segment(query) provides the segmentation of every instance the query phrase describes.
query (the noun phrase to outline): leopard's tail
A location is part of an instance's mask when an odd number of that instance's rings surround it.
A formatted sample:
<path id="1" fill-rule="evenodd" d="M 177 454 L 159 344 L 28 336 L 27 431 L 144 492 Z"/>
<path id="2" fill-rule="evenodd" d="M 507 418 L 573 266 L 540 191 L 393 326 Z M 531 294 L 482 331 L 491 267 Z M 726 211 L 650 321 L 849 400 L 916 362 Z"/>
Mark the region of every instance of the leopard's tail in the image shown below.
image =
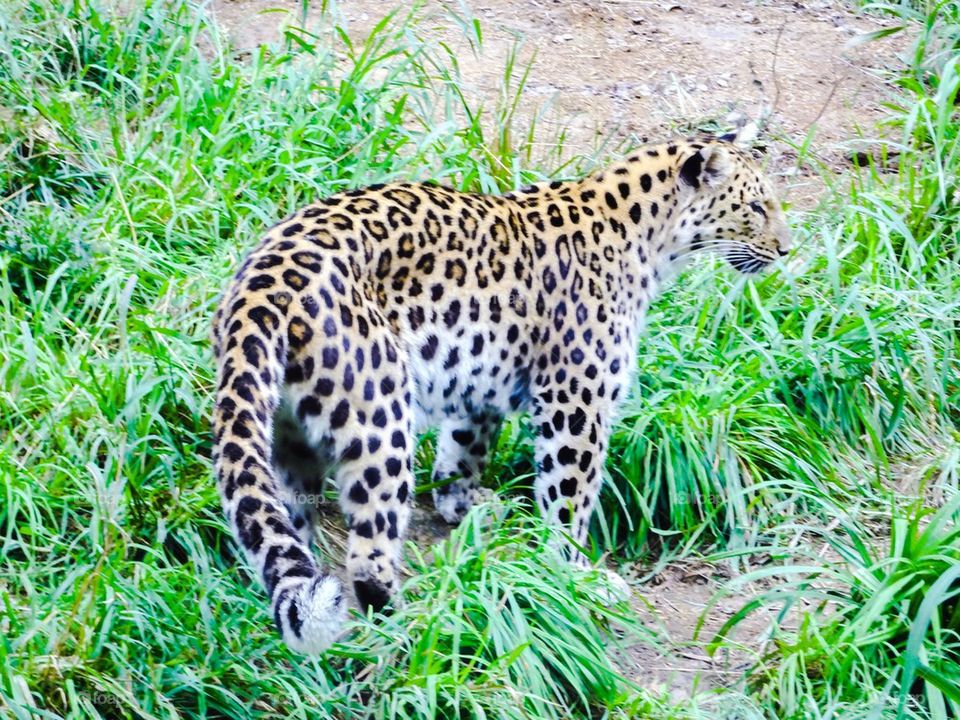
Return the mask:
<path id="1" fill-rule="evenodd" d="M 221 498 L 228 521 L 252 565 L 256 567 L 269 594 L 275 622 L 286 644 L 296 651 L 315 655 L 329 646 L 342 630 L 346 611 L 340 580 L 320 569 L 309 546 L 296 531 L 281 494 L 271 455 L 274 415 L 277 409 L 284 375 L 288 329 L 283 299 L 255 288 L 256 276 L 248 282 L 242 270 L 217 312 L 213 335 L 218 372 L 213 422 L 214 441 L 213 460 Z"/>

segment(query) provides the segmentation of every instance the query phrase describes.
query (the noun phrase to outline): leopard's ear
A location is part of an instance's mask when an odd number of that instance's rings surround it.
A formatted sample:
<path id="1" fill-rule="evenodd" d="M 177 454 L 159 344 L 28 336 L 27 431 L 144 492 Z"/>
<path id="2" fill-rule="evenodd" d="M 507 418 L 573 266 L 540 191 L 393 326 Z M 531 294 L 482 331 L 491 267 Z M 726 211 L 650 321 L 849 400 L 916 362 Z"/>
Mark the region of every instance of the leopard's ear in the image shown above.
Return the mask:
<path id="1" fill-rule="evenodd" d="M 718 141 L 731 143 L 743 149 L 751 149 L 758 137 L 759 133 L 759 129 L 756 123 L 751 120 L 737 126 L 735 130 L 716 137 Z"/>
<path id="2" fill-rule="evenodd" d="M 701 148 L 687 158 L 681 166 L 679 176 L 682 181 L 695 189 L 699 188 L 702 184 L 709 187 L 719 187 L 725 184 L 734 172 L 733 152 L 722 143 L 712 143 Z"/>

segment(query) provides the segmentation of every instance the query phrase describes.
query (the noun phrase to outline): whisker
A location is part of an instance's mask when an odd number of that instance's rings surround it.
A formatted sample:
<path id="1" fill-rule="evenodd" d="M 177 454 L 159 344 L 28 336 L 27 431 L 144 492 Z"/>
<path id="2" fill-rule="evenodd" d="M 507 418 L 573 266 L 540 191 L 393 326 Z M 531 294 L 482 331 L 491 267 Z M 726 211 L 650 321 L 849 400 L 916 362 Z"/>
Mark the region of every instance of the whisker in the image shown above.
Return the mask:
<path id="1" fill-rule="evenodd" d="M 691 244 L 690 250 L 713 249 L 719 247 L 751 247 L 750 244 L 743 241 L 725 240 L 714 240 L 712 241 L 704 241 Z"/>
<path id="2" fill-rule="evenodd" d="M 748 244 L 720 243 L 713 244 L 689 249 L 690 252 L 708 251 L 715 254 L 718 253 L 733 251 L 744 251 L 751 252 L 752 248 Z"/>
<path id="3" fill-rule="evenodd" d="M 754 256 L 747 251 L 743 250 L 729 250 L 723 253 L 716 253 L 729 260 L 740 259 L 746 260 L 755 258 Z M 687 252 L 677 255 L 674 259 L 674 261 L 680 260 L 695 255 L 695 252 Z"/>
<path id="4" fill-rule="evenodd" d="M 702 251 L 706 251 L 716 255 L 720 255 L 737 269 L 746 273 L 754 273 L 775 259 L 767 256 L 758 248 L 748 242 L 740 240 L 723 238 L 703 241 L 696 241 L 682 251 L 671 256 L 671 262 L 680 262 Z"/>
<path id="5" fill-rule="evenodd" d="M 700 247 L 694 248 L 688 248 L 677 254 L 674 259 L 677 259 L 698 253 L 704 250 L 716 253 L 720 251 L 730 253 L 750 253 L 750 249 L 749 245 L 742 243 L 735 244 L 729 243 L 717 243 Z"/>

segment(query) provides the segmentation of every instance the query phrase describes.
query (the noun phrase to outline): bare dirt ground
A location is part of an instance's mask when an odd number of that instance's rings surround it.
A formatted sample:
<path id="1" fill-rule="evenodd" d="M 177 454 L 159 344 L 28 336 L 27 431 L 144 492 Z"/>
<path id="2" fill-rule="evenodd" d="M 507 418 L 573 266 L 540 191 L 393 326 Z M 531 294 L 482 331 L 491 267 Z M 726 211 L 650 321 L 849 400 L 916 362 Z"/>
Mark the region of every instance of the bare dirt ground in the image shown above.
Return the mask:
<path id="1" fill-rule="evenodd" d="M 829 0 L 737 2 L 724 0 L 576 0 L 466 0 L 464 4 L 429 0 L 430 20 L 425 25 L 431 38 L 448 43 L 460 59 L 465 95 L 491 106 L 501 91 L 505 58 L 518 42 L 520 65 L 534 59 L 518 120 L 521 127 L 543 109 L 538 135 L 546 140 L 565 130 L 567 155 L 586 154 L 631 138 L 656 138 L 687 131 L 705 121 L 723 119 L 732 111 L 754 118 L 768 117 L 770 169 L 780 176 L 787 200 L 800 208 L 810 206 L 823 186 L 819 178 L 796 164 L 796 148 L 812 135 L 811 154 L 828 168 L 843 168 L 854 139 L 872 134 L 887 92 L 883 72 L 893 67 L 910 39 L 902 33 L 881 40 L 863 41 L 866 35 L 886 27 L 883 19 L 855 14 L 848 4 Z M 286 24 L 299 25 L 302 7 L 296 0 L 214 0 L 211 9 L 241 51 L 279 38 Z M 332 6 L 330 12 L 354 39 L 362 39 L 387 11 L 406 6 L 367 0 L 353 0 Z M 452 13 L 478 19 L 483 32 L 482 54 L 476 58 Z M 320 2 L 308 9 L 306 27 L 319 28 Z"/>
<path id="2" fill-rule="evenodd" d="M 871 136 L 889 91 L 883 80 L 884 70 L 895 67 L 910 38 L 903 33 L 864 43 L 864 36 L 885 27 L 883 19 L 856 15 L 846 3 L 823 0 L 696 1 L 622 0 L 470 0 L 466 5 L 429 0 L 427 10 L 435 10 L 426 26 L 432 37 L 450 44 L 460 60 L 465 94 L 490 106 L 500 94 L 505 60 L 518 41 L 520 64 L 534 58 L 518 121 L 521 126 L 545 107 L 538 134 L 548 137 L 565 129 L 567 155 L 592 154 L 605 143 L 685 132 L 708 120 L 722 120 L 734 111 L 752 118 L 767 116 L 768 170 L 778 177 L 787 199 L 800 209 L 812 205 L 823 186 L 821 178 L 798 163 L 795 149 L 811 137 L 810 154 L 828 170 L 842 172 L 857 138 Z M 652 581 L 635 585 L 635 610 L 668 639 L 663 648 L 633 647 L 624 663 L 626 672 L 642 685 L 678 696 L 734 682 L 762 649 L 769 616 L 757 615 L 738 627 L 742 650 L 726 657 L 708 658 L 702 645 L 744 601 L 741 596 L 709 603 L 727 579 L 716 568 L 686 563 L 669 567 Z M 212 0 L 211 9 L 240 51 L 279 39 L 285 24 L 299 25 L 302 4 L 296 0 Z M 329 9 L 352 38 L 360 41 L 394 4 L 372 0 L 353 0 Z M 417 510 L 413 538 L 425 547 L 446 535 L 445 527 L 427 508 Z M 449 10 L 479 19 L 484 35 L 482 54 L 476 58 Z M 308 29 L 318 22 L 320 3 L 306 12 Z M 692 638 L 698 619 L 710 607 L 700 639 Z"/>

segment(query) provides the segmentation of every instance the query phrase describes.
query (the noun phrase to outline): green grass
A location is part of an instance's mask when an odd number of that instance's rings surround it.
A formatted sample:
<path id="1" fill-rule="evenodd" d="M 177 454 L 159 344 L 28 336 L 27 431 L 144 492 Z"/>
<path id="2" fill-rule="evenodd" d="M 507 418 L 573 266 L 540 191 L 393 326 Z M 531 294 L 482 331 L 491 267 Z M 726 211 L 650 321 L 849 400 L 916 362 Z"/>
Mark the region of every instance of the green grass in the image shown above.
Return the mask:
<path id="1" fill-rule="evenodd" d="M 602 579 L 578 578 L 531 543 L 545 530 L 523 515 L 497 520 L 478 513 L 429 561 L 415 558 L 405 606 L 389 620 L 359 621 L 356 632 L 319 663 L 292 657 L 275 636 L 260 589 L 234 554 L 210 476 L 208 418 L 211 372 L 207 335 L 212 305 L 243 251 L 264 227 L 310 198 L 348 187 L 398 177 L 437 177 L 467 188 L 492 191 L 546 176 L 528 169 L 530 141 L 513 145 L 506 128 L 516 103 L 512 96 L 488 113 L 469 106 L 457 91 L 453 58 L 418 40 L 416 17 L 387 17 L 361 46 L 338 40 L 347 61 L 338 63 L 334 49 L 293 30 L 286 49 L 262 50 L 246 63 L 234 63 L 216 28 L 187 2 L 150 2 L 119 18 L 82 1 L 62 11 L 52 2 L 20 2 L 0 22 L 0 106 L 4 107 L 0 169 L 0 260 L 3 501 L 0 505 L 3 546 L 0 695 L 5 711 L 24 718 L 46 713 L 75 717 L 263 716 L 422 717 L 426 715 L 546 718 L 602 710 L 617 718 L 657 703 L 623 677 L 606 650 L 619 636 L 649 638 L 629 612 L 606 610 L 596 598 Z M 523 72 L 505 69 L 505 85 L 522 86 Z"/>
<path id="2" fill-rule="evenodd" d="M 773 644 L 747 674 L 751 691 L 775 717 L 903 717 L 948 718 L 960 715 L 960 557 L 958 473 L 960 370 L 957 319 L 960 315 L 960 200 L 957 181 L 960 116 L 955 106 L 960 86 L 956 54 L 942 52 L 960 41 L 957 3 L 948 2 L 929 9 L 915 45 L 913 61 L 895 80 L 902 90 L 886 121 L 892 140 L 875 144 L 878 158 L 853 179 L 837 227 L 850 248 L 830 282 L 833 290 L 846 288 L 846 314 L 861 305 L 871 314 L 859 314 L 871 343 L 857 356 L 843 348 L 851 360 L 870 358 L 863 372 L 845 375 L 863 384 L 867 394 L 850 404 L 850 421 L 841 403 L 812 426 L 834 434 L 848 427 L 858 429 L 848 440 L 861 468 L 870 468 L 873 482 L 864 472 L 826 475 L 857 482 L 861 513 L 841 505 L 831 510 L 838 532 L 792 516 L 767 548 L 781 562 L 742 576 L 737 584 L 764 580 L 770 586 L 746 604 L 715 637 L 715 647 L 723 646 L 727 632 L 760 607 L 776 608 L 783 623 L 774 629 Z M 806 542 L 789 554 L 781 541 L 789 534 Z M 907 18 L 917 13 L 902 6 L 887 9 Z M 880 171 L 895 153 L 895 174 Z M 788 578 L 770 585 L 769 577 Z M 845 279 L 844 264 L 854 271 Z"/>
<path id="3" fill-rule="evenodd" d="M 778 271 L 751 281 L 702 263 L 669 289 L 650 314 L 634 388 L 612 441 L 608 487 L 594 533 L 595 553 L 665 563 L 680 554 L 712 554 L 752 570 L 765 589 L 746 608 L 793 608 L 733 693 L 676 704 L 632 683 L 620 647 L 664 644 L 625 607 L 603 607 L 603 578 L 574 574 L 542 549 L 545 530 L 522 499 L 532 473 L 530 429 L 521 417 L 508 421 L 488 473 L 509 487 L 504 509 L 480 508 L 429 558 L 407 551 L 411 574 L 400 611 L 388 619 L 355 618 L 351 634 L 319 662 L 290 655 L 274 633 L 261 591 L 234 550 L 210 474 L 208 418 L 212 371 L 207 335 L 214 302 L 242 255 L 263 229 L 312 197 L 392 178 L 435 178 L 462 188 L 492 192 L 579 170 L 563 163 L 562 133 L 544 150 L 541 129 L 516 125 L 527 71 L 509 54 L 499 103 L 477 108 L 460 91 L 458 56 L 421 38 L 422 11 L 387 16 L 363 43 L 291 28 L 281 44 L 240 61 L 203 12 L 184 0 L 135 3 L 120 17 L 91 1 L 10 0 L 0 15 L 0 329 L 0 712 L 17 717 L 423 717 L 552 718 L 957 717 L 957 501 L 960 479 L 960 171 L 956 2 L 878 7 L 923 30 L 895 83 L 884 132 L 870 164 L 842 178 L 815 211 L 793 215 L 799 248 Z M 469 17 L 448 17 L 479 47 L 483 29 Z M 831 547 L 827 556 L 802 552 L 807 540 Z"/>

